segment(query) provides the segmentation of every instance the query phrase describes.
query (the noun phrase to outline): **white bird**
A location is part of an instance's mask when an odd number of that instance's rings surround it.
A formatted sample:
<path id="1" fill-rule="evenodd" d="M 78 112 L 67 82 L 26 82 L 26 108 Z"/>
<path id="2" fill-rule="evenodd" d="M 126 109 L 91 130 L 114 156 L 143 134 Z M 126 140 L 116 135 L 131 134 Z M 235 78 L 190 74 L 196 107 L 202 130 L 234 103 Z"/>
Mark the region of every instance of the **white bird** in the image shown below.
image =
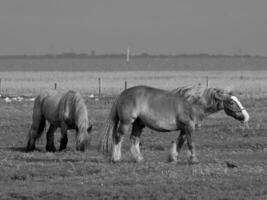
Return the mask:
<path id="1" fill-rule="evenodd" d="M 5 100 L 5 102 L 10 103 L 8 102 L 12 102 L 12 101 L 9 97 L 7 97 L 3 100 Z"/>

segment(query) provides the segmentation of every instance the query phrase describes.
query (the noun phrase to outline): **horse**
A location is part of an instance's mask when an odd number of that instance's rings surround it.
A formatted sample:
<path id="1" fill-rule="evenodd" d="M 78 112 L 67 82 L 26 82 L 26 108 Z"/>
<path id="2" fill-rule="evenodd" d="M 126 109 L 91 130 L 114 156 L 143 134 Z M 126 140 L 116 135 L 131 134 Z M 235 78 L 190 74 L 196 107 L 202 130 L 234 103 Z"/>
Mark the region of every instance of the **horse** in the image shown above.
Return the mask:
<path id="1" fill-rule="evenodd" d="M 192 138 L 196 129 L 207 116 L 222 110 L 228 115 L 244 123 L 248 122 L 250 116 L 236 96 L 222 89 L 216 88 L 193 89 L 197 87 L 181 87 L 171 91 L 164 90 L 156 88 L 140 85 L 125 90 L 115 99 L 106 122 L 105 130 L 100 137 L 99 146 L 99 151 L 108 156 L 112 162 L 117 162 L 121 160 L 121 147 L 124 136 L 132 126 L 130 138 L 131 142 L 130 150 L 136 162 L 141 162 L 143 158 L 139 147 L 142 130 L 147 127 L 153 130 L 161 132 L 180 131 L 179 135 L 170 156 L 170 161 L 177 161 L 177 157 L 186 139 L 189 152 L 188 162 L 193 164 L 199 162 L 196 156 L 195 146 Z"/>
<path id="2" fill-rule="evenodd" d="M 35 143 L 37 139 L 41 136 L 44 131 L 46 125 L 46 121 L 48 121 L 50 125 L 47 134 L 47 139 L 46 150 L 51 152 L 55 152 L 56 150 L 54 143 L 54 133 L 59 127 L 61 130 L 61 137 L 59 151 L 65 150 L 68 142 L 67 132 L 70 128 L 76 130 L 76 149 L 81 151 L 85 150 L 88 144 L 92 127 L 88 119 L 88 115 L 87 108 L 83 99 L 80 93 L 73 91 L 69 91 L 65 93 L 61 93 L 55 90 L 47 90 L 40 93 L 36 98 L 34 102 L 33 112 L 32 119 L 32 124 L 28 136 L 28 140 L 26 150 L 27 152 L 35 150 Z"/>

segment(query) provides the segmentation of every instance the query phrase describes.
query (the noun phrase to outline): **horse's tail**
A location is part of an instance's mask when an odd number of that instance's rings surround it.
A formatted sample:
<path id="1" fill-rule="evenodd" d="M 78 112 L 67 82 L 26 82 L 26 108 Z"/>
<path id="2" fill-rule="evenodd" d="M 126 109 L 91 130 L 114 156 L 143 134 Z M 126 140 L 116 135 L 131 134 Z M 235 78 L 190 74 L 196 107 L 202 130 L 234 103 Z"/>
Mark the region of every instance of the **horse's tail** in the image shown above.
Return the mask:
<path id="1" fill-rule="evenodd" d="M 42 107 L 41 109 L 42 100 L 40 96 L 39 96 L 35 98 L 34 104 L 32 118 L 32 122 L 31 127 L 28 134 L 28 141 L 26 149 L 27 151 L 31 151 L 35 149 L 35 141 L 39 139 L 41 136 L 44 130 L 46 125 L 45 120 L 46 122 L 45 118 L 42 113 Z"/>
<path id="2" fill-rule="evenodd" d="M 112 148 L 113 137 L 117 128 L 117 127 L 119 120 L 117 109 L 118 97 L 117 97 L 114 102 L 111 108 L 108 118 L 105 123 L 105 127 L 104 131 L 100 137 L 100 139 L 98 147 L 99 151 L 106 155 L 110 155 Z"/>
<path id="3" fill-rule="evenodd" d="M 33 117 L 33 124 L 35 121 L 35 123 L 37 130 L 37 139 L 39 139 L 45 128 L 46 124 L 45 122 L 46 122 L 45 118 L 43 114 L 42 106 L 43 102 L 43 98 L 39 96 L 40 97 L 37 97 L 35 101 L 33 110 L 33 114 L 32 119 Z"/>

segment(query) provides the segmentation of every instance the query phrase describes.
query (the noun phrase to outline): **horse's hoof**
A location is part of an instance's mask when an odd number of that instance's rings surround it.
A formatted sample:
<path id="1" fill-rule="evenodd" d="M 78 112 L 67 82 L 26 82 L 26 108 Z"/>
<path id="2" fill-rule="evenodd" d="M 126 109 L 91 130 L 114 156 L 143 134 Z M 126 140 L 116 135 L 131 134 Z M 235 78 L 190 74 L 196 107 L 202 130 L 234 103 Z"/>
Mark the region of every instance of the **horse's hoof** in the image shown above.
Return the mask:
<path id="1" fill-rule="evenodd" d="M 50 146 L 46 147 L 46 151 L 51 152 L 56 152 L 56 148 L 54 147 L 48 147 Z"/>
<path id="2" fill-rule="evenodd" d="M 88 143 L 84 142 L 80 142 L 80 143 L 76 145 L 76 150 L 78 151 L 82 151 L 83 152 L 88 149 L 89 146 Z"/>
<path id="3" fill-rule="evenodd" d="M 65 148 L 59 148 L 59 152 L 65 151 L 67 149 Z"/>
<path id="4" fill-rule="evenodd" d="M 142 156 L 138 156 L 140 157 L 135 158 L 135 161 L 138 163 L 140 163 L 144 161 L 144 158 Z"/>
<path id="5" fill-rule="evenodd" d="M 76 150 L 79 151 L 84 152 L 85 150 L 85 148 L 83 147 L 77 147 Z"/>
<path id="6" fill-rule="evenodd" d="M 117 163 L 121 160 L 117 160 L 112 158 L 111 160 L 110 158 L 110 162 L 115 164 L 116 163 Z"/>
<path id="7" fill-rule="evenodd" d="M 26 148 L 25 151 L 27 153 L 33 152 L 35 149 L 36 148 Z"/>
<path id="8" fill-rule="evenodd" d="M 32 145 L 29 143 L 28 143 L 25 149 L 25 152 L 29 153 L 27 152 L 31 152 L 35 150 L 36 150 L 36 148 L 34 144 Z"/>
<path id="9" fill-rule="evenodd" d="M 50 152 L 53 153 L 57 151 L 54 149 L 51 149 L 47 150 L 47 152 Z"/>
<path id="10" fill-rule="evenodd" d="M 113 153 L 111 157 L 111 161 L 115 163 L 120 161 L 121 159 L 121 154 L 117 152 L 115 153 Z"/>
<path id="11" fill-rule="evenodd" d="M 178 159 L 177 158 L 169 157 L 168 160 L 168 162 L 173 163 L 177 163 L 178 161 Z"/>
<path id="12" fill-rule="evenodd" d="M 116 163 L 120 161 L 121 160 L 121 156 L 112 156 L 110 159 L 110 160 L 112 163 Z"/>
<path id="13" fill-rule="evenodd" d="M 190 165 L 191 164 L 199 164 L 199 160 L 195 157 L 190 157 L 188 161 Z"/>
<path id="14" fill-rule="evenodd" d="M 169 154 L 168 156 L 168 160 L 167 158 L 168 162 L 171 162 L 176 163 L 178 160 L 177 156 L 178 158 L 178 154 Z"/>

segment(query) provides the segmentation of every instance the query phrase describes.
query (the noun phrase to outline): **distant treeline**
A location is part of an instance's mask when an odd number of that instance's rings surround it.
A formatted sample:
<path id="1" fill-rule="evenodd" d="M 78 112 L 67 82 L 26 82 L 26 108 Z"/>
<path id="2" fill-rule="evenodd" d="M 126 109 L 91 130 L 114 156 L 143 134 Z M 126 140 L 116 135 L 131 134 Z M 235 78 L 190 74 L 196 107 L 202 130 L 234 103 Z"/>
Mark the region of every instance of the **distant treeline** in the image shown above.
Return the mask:
<path id="1" fill-rule="evenodd" d="M 127 54 L 120 53 L 122 54 L 96 54 L 92 55 L 84 53 L 78 54 L 79 53 L 70 52 L 66 52 L 68 53 L 57 54 L 53 54 L 35 55 L 0 55 L 0 58 L 125 58 Z M 232 57 L 265 57 L 267 56 L 244 55 L 236 54 L 232 55 L 216 54 L 210 55 L 212 54 L 180 54 L 176 55 L 162 54 L 157 54 L 159 55 L 153 54 L 143 53 L 141 54 L 131 55 L 131 57 L 142 57 L 146 58 L 147 57 L 164 58 L 168 58 L 191 57 L 196 57 L 194 58 L 201 57 L 223 57 L 227 58 Z"/>

